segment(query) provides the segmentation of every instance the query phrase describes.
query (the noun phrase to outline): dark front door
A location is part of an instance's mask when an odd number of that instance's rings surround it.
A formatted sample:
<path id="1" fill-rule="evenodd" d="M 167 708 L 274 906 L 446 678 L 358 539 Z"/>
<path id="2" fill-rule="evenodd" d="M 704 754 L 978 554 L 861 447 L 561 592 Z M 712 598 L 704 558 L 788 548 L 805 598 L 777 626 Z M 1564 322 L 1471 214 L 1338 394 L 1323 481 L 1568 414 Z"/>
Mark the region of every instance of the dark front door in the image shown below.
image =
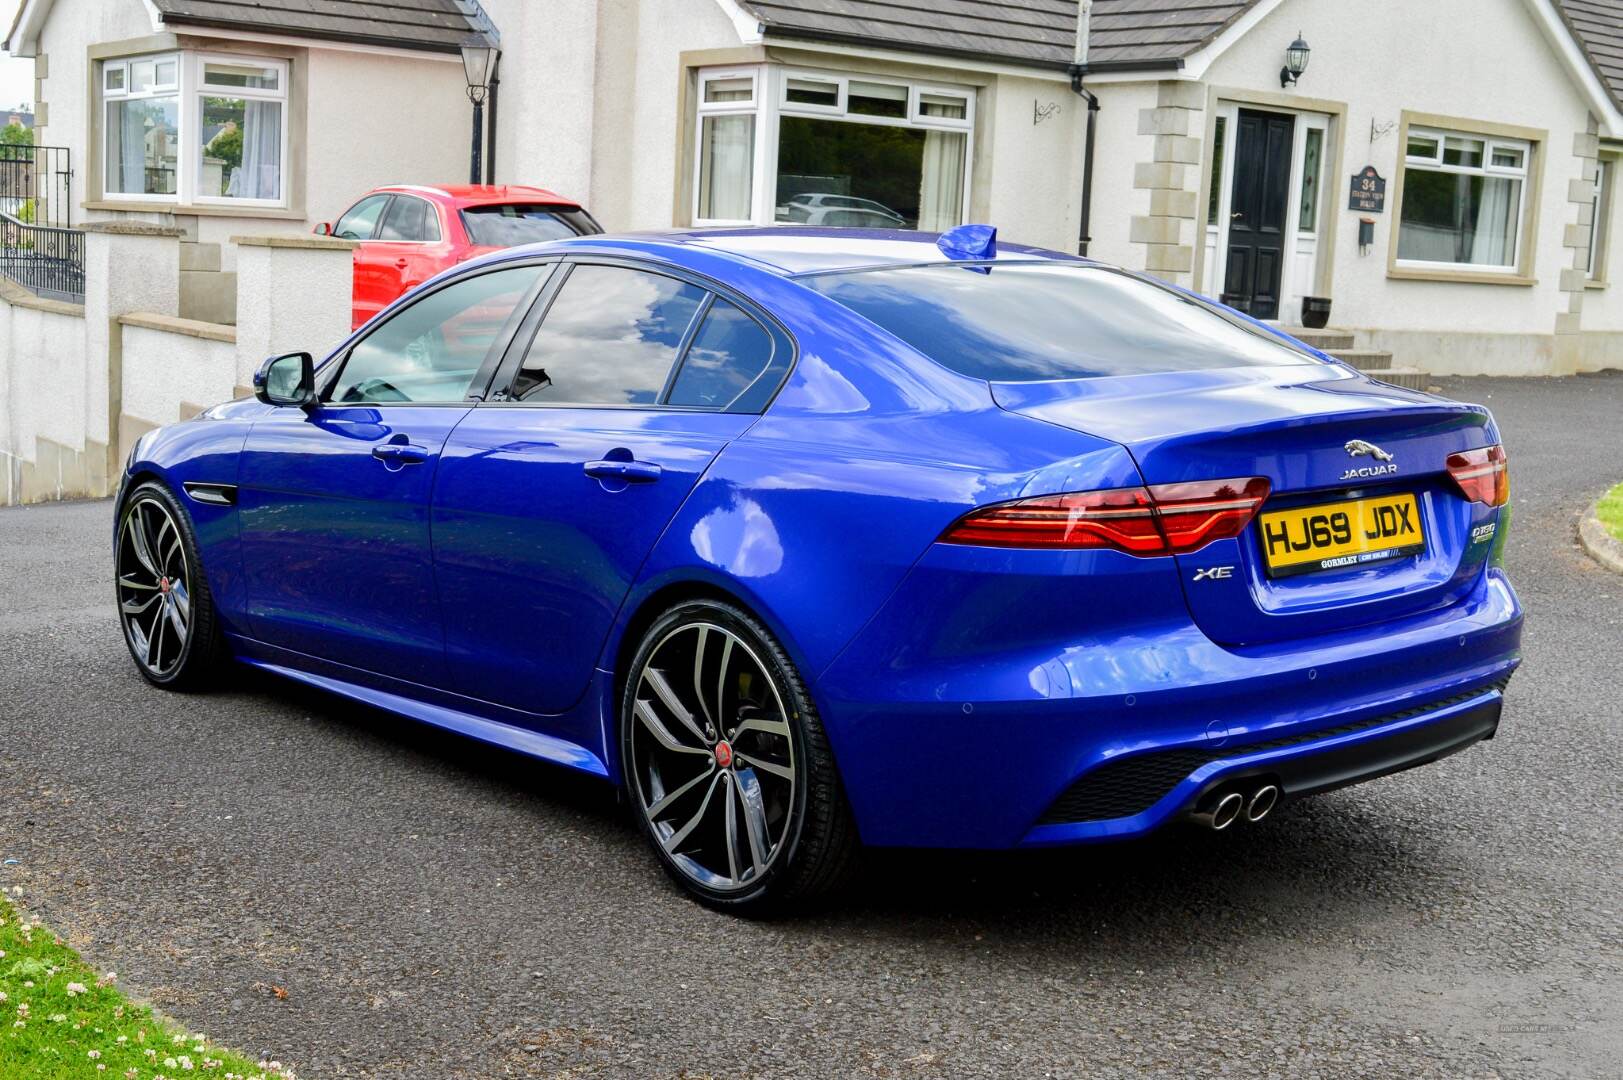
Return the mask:
<path id="1" fill-rule="evenodd" d="M 1278 317 L 1283 264 L 1286 256 L 1286 225 L 1294 120 L 1294 115 L 1241 109 L 1238 116 L 1223 301 L 1261 320 Z"/>

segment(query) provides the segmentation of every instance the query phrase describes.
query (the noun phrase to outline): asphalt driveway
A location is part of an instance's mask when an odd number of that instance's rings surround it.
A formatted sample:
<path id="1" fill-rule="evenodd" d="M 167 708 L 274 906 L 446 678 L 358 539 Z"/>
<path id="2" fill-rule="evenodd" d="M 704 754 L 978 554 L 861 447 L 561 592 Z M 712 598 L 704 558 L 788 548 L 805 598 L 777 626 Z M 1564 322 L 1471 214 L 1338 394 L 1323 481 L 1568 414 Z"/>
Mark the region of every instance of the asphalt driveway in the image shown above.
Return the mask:
<path id="1" fill-rule="evenodd" d="M 1527 609 L 1526 656 L 1497 739 L 1437 765 L 1285 808 L 1264 826 L 1220 835 L 1181 830 L 1145 844 L 1027 858 L 879 854 L 847 906 L 803 921 L 756 925 L 705 912 L 668 888 L 639 838 L 599 788 L 555 771 L 324 696 L 246 674 L 237 690 L 205 696 L 164 695 L 139 680 L 118 637 L 110 595 L 107 502 L 0 511 L 0 861 L 0 886 L 22 885 L 26 903 L 131 991 L 223 1042 L 297 1063 L 307 1077 L 754 1076 L 900 1077 L 1190 1075 L 1616 1076 L 1623 1057 L 1623 579 L 1601 571 L 1575 546 L 1575 516 L 1623 471 L 1623 373 L 1563 380 L 1446 380 L 1449 395 L 1491 404 L 1503 427 L 1514 474 L 1510 567 Z"/>

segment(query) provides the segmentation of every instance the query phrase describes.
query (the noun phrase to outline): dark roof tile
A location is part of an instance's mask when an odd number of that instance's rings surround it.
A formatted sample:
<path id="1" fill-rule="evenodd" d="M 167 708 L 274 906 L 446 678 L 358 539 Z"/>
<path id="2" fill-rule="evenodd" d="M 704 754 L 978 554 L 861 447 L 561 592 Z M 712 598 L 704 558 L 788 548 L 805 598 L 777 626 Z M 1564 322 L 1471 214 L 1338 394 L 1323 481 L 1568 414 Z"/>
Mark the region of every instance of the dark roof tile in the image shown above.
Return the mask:
<path id="1" fill-rule="evenodd" d="M 443 52 L 456 52 L 476 28 L 457 0 L 152 0 L 168 26 L 190 25 L 280 33 L 295 36 Z"/>
<path id="2" fill-rule="evenodd" d="M 882 45 L 905 50 L 970 56 L 1050 67 L 1064 67 L 1072 59 L 1077 11 L 1075 0 L 743 0 L 772 34 Z M 1095 0 L 1091 14 L 1090 64 L 1100 66 L 1169 65 L 1201 48 L 1257 0 Z"/>
<path id="3" fill-rule="evenodd" d="M 1623 108 L 1623 0 L 1559 0 L 1559 6 L 1565 20 L 1618 107 Z"/>

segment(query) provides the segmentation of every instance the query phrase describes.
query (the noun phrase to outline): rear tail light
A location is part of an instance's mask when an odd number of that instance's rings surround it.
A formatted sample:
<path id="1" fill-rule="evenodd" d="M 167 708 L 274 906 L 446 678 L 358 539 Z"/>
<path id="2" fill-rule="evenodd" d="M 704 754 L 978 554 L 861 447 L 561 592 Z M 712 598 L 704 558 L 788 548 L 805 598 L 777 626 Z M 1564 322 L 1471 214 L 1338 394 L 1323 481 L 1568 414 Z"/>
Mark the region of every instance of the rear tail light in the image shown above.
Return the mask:
<path id="1" fill-rule="evenodd" d="M 1269 494 L 1270 484 L 1264 477 L 1125 488 L 1029 498 L 981 508 L 960 519 L 940 538 L 943 543 L 1012 548 L 1083 549 L 1114 549 L 1140 557 L 1190 553 L 1215 540 L 1239 536 Z"/>
<path id="2" fill-rule="evenodd" d="M 1509 481 L 1507 456 L 1501 444 L 1453 454 L 1447 458 L 1446 465 L 1451 476 L 1468 500 L 1496 507 L 1504 505 L 1509 499 Z"/>

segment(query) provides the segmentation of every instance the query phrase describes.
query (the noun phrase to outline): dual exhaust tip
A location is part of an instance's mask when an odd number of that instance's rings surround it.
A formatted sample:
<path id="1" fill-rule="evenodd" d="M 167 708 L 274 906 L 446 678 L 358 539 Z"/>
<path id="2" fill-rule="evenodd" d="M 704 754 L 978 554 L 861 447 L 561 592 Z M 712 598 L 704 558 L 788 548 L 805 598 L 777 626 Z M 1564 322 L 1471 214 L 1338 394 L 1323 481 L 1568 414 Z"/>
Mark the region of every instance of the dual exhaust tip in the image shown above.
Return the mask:
<path id="1" fill-rule="evenodd" d="M 1215 831 L 1223 831 L 1243 818 L 1250 823 L 1260 822 L 1269 815 L 1277 804 L 1280 796 L 1280 789 L 1274 783 L 1266 783 L 1247 793 L 1237 789 L 1231 789 L 1213 797 L 1191 815 L 1192 820 Z"/>

